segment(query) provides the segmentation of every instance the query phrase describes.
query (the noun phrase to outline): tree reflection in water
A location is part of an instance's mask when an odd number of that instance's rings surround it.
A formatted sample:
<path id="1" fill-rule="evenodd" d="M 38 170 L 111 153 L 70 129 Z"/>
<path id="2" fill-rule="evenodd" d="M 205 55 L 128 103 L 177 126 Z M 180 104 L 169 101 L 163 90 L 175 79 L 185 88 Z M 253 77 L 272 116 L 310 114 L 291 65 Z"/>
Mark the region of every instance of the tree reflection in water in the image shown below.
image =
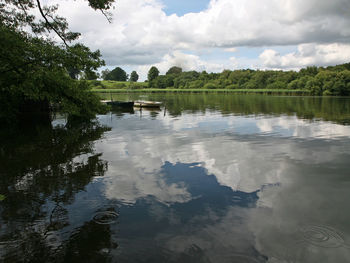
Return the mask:
<path id="1" fill-rule="evenodd" d="M 94 178 L 103 176 L 107 168 L 107 162 L 100 159 L 101 154 L 94 152 L 94 141 L 98 140 L 109 129 L 94 123 L 83 124 L 79 123 L 66 126 L 37 125 L 15 132 L 11 131 L 1 131 L 0 166 L 0 193 L 5 195 L 6 199 L 0 203 L 0 260 L 6 262 L 108 262 L 108 251 L 117 245 L 112 242 L 109 225 L 97 224 L 92 218 L 81 226 L 74 229 L 70 225 L 68 206 L 74 202 L 76 194 L 82 191 Z"/>

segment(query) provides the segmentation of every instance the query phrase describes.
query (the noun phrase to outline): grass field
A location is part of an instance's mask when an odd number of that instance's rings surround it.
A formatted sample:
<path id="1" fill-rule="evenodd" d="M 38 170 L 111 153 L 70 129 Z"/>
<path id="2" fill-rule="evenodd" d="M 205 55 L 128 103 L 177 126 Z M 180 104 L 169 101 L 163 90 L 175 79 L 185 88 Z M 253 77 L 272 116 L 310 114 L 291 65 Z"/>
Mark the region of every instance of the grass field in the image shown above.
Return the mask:
<path id="1" fill-rule="evenodd" d="M 147 82 L 138 82 L 118 81 L 110 81 L 106 80 L 100 81 L 95 80 L 92 80 L 88 81 L 90 85 L 93 89 L 103 89 L 101 90 L 108 89 L 141 89 L 149 87 Z"/>
<path id="2" fill-rule="evenodd" d="M 172 88 L 160 89 L 148 88 L 148 82 L 134 82 L 112 81 L 95 81 L 91 80 L 93 81 L 89 81 L 90 86 L 93 92 L 104 93 L 163 93 L 167 92 L 178 93 L 237 93 L 246 94 L 250 93 L 255 94 L 260 94 L 283 95 L 310 95 L 310 91 L 306 90 L 298 90 L 276 89 L 178 89 Z"/>

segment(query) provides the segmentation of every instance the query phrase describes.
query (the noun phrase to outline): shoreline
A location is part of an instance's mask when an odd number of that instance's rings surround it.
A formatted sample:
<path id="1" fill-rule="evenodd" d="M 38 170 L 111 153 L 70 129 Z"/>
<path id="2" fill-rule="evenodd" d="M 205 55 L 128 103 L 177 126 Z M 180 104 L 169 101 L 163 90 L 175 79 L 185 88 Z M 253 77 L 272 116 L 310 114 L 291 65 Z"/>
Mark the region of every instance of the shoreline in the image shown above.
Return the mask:
<path id="1" fill-rule="evenodd" d="M 308 96 L 312 96 L 310 91 L 300 90 L 289 90 L 255 89 L 156 89 L 149 88 L 145 89 L 91 89 L 92 92 L 97 93 L 223 93 L 252 94 L 256 94 L 277 95 L 293 95 Z"/>

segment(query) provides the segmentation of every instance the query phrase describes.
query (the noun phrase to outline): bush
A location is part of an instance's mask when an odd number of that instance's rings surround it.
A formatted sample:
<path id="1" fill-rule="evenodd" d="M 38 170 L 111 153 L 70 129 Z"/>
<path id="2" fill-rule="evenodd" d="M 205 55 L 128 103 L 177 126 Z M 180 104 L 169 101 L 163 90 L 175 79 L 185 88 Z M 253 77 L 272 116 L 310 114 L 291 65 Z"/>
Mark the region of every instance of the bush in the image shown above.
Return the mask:
<path id="1" fill-rule="evenodd" d="M 133 83 L 130 83 L 128 88 L 131 89 L 135 90 L 138 89 L 143 89 L 144 87 L 144 86 L 136 82 L 131 82 Z"/>
<path id="2" fill-rule="evenodd" d="M 93 87 L 96 87 L 101 86 L 101 81 L 95 80 L 94 80 L 90 82 Z"/>
<path id="3" fill-rule="evenodd" d="M 287 84 L 281 81 L 276 81 L 267 85 L 267 89 L 285 89 L 287 88 Z"/>
<path id="4" fill-rule="evenodd" d="M 149 82 L 149 86 L 152 88 L 163 89 L 168 88 L 174 86 L 174 80 L 173 82 L 174 77 L 171 75 L 160 75 L 153 80 Z"/>
<path id="5" fill-rule="evenodd" d="M 333 93 L 329 90 L 325 90 L 322 94 L 324 96 L 331 96 L 332 94 Z"/>
<path id="6" fill-rule="evenodd" d="M 192 81 L 189 83 L 187 88 L 192 89 L 198 89 L 202 88 L 204 84 L 202 80 L 194 80 L 196 81 Z"/>
<path id="7" fill-rule="evenodd" d="M 127 87 L 128 86 L 124 83 L 115 83 L 115 86 L 114 87 L 118 89 L 122 89 Z"/>
<path id="8" fill-rule="evenodd" d="M 245 89 L 256 89 L 257 87 L 253 81 L 249 81 L 245 83 L 244 82 L 243 87 Z"/>
<path id="9" fill-rule="evenodd" d="M 205 84 L 203 88 L 206 89 L 216 89 L 219 87 L 213 83 L 208 83 L 206 84 Z"/>
<path id="10" fill-rule="evenodd" d="M 233 84 L 226 86 L 226 89 L 239 89 L 239 85 L 237 84 Z"/>
<path id="11" fill-rule="evenodd" d="M 294 80 L 290 82 L 287 87 L 289 88 L 287 89 L 298 89 L 299 80 L 298 82 L 298 80 Z"/>

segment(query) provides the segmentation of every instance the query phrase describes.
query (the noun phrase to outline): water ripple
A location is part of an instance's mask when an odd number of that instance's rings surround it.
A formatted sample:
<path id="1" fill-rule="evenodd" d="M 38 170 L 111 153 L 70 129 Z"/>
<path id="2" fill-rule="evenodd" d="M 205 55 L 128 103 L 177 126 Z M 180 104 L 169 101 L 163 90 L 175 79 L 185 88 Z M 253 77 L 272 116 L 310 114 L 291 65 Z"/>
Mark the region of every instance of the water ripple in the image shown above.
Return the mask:
<path id="1" fill-rule="evenodd" d="M 302 235 L 303 242 L 305 242 L 319 247 L 328 248 L 348 247 L 342 234 L 337 230 L 333 228 L 328 226 L 314 225 L 308 225 L 310 226 L 305 226 L 300 229 L 300 231 Z"/>
<path id="2" fill-rule="evenodd" d="M 111 224 L 115 222 L 116 222 L 117 219 L 119 215 L 116 212 L 112 211 L 105 211 L 101 212 L 97 212 L 94 216 L 93 219 L 95 223 L 99 224 L 103 224 L 103 225 L 107 224 Z"/>

